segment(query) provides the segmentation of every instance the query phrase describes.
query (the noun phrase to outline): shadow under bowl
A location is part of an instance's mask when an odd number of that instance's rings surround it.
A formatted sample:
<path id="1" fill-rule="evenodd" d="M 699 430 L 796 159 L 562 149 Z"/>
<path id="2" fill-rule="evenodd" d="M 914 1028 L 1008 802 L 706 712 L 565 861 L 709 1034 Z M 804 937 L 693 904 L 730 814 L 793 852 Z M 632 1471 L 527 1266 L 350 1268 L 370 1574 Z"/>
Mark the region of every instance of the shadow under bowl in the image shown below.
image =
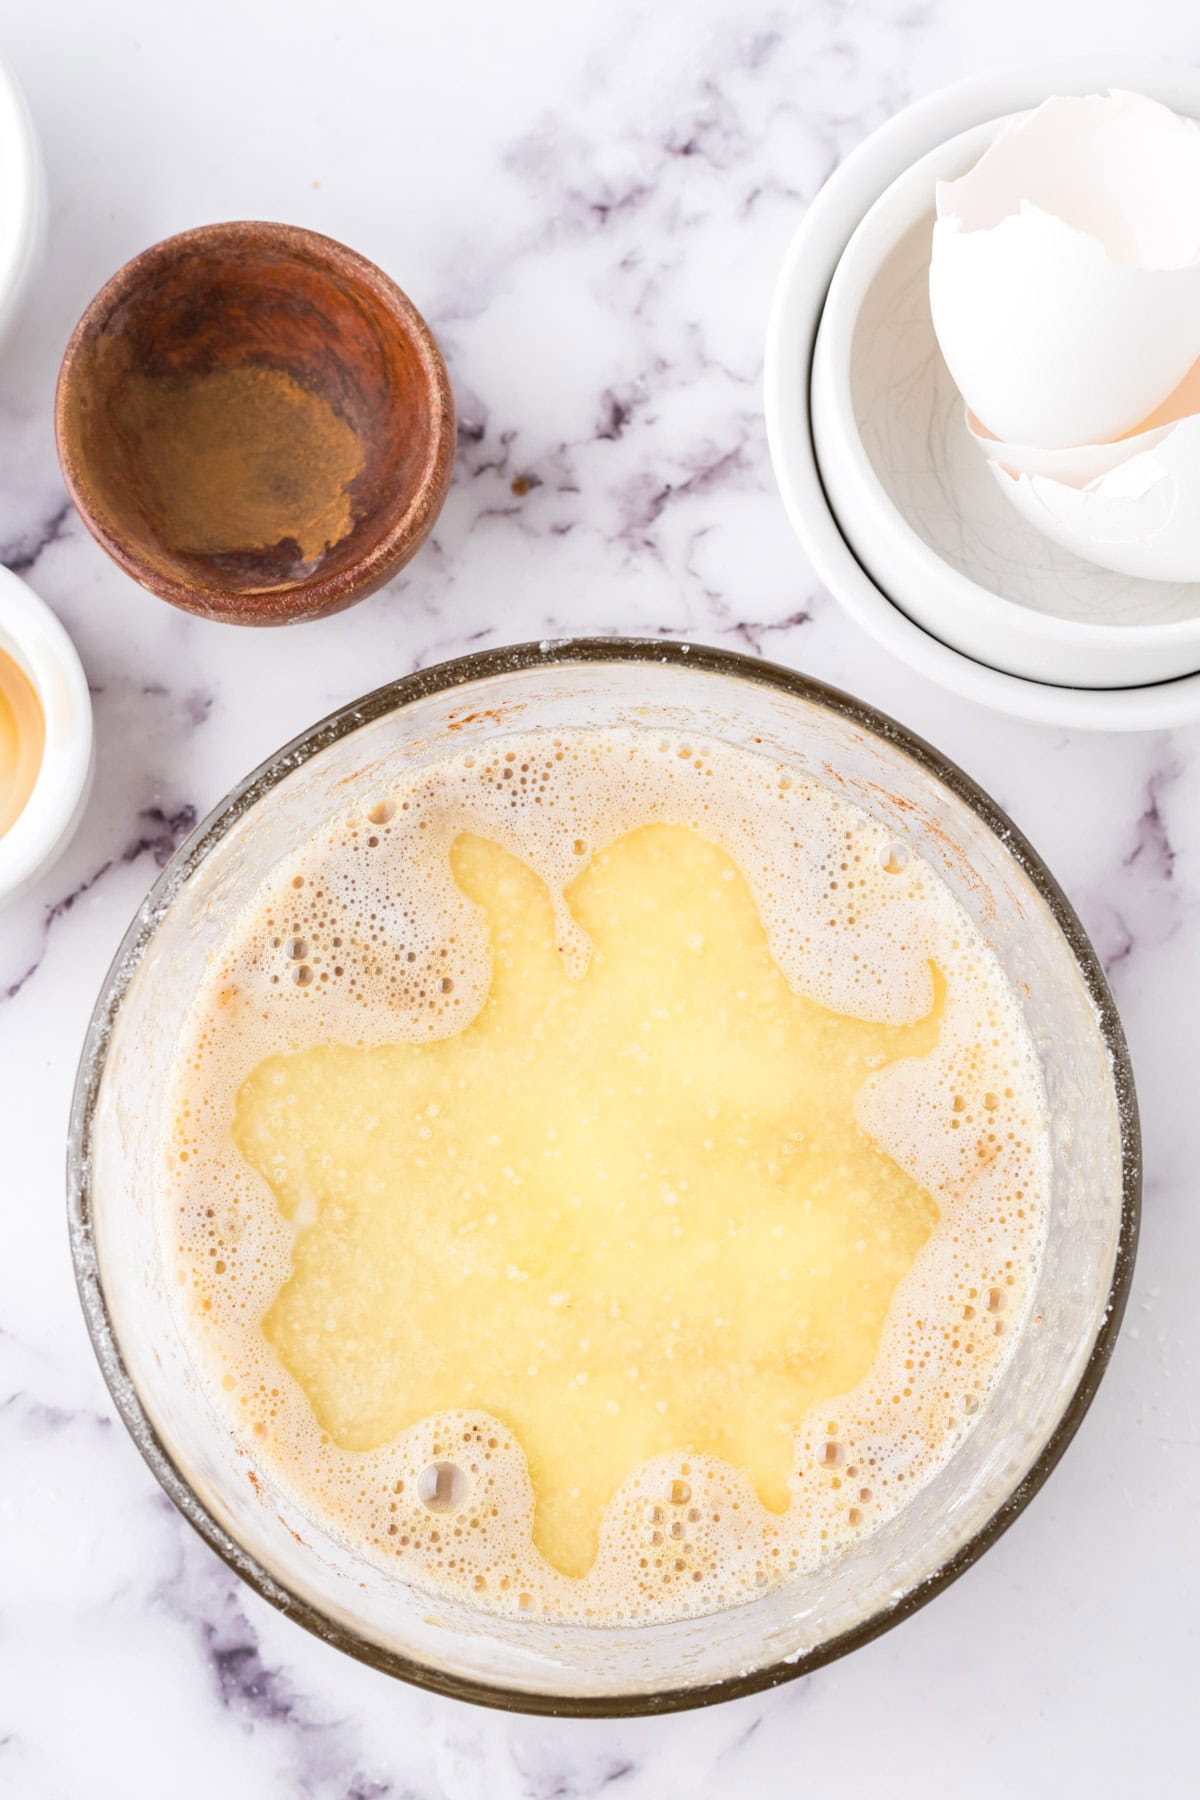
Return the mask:
<path id="1" fill-rule="evenodd" d="M 331 614 L 377 590 L 409 560 L 432 529 L 449 485 L 456 441 L 453 399 L 442 355 L 424 320 L 401 290 L 373 264 L 338 242 L 299 228 L 260 221 L 203 226 L 162 241 L 126 264 L 93 299 L 70 340 L 60 372 L 56 402 L 57 446 L 68 490 L 88 528 L 113 559 L 141 585 L 184 610 L 238 624 L 279 624 Z"/>

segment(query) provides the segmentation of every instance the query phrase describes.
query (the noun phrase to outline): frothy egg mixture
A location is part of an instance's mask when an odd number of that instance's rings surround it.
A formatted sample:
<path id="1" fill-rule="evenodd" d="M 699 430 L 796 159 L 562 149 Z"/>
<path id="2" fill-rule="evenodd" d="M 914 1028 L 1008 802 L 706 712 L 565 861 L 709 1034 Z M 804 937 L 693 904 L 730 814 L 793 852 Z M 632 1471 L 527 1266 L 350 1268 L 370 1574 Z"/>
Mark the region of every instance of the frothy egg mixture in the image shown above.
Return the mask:
<path id="1" fill-rule="evenodd" d="M 403 786 L 368 792 L 276 871 L 238 923 L 197 1004 L 176 1072 L 166 1161 L 182 1305 L 235 1429 L 311 1514 L 417 1583 L 491 1609 L 578 1618 L 655 1620 L 727 1605 L 815 1565 L 873 1530 L 942 1465 L 980 1410 L 1021 1324 L 1042 1237 L 1048 1169 L 1040 1078 L 1018 1008 L 997 963 L 938 876 L 853 803 L 759 755 L 703 740 L 584 730 L 512 737 L 421 769 Z"/>

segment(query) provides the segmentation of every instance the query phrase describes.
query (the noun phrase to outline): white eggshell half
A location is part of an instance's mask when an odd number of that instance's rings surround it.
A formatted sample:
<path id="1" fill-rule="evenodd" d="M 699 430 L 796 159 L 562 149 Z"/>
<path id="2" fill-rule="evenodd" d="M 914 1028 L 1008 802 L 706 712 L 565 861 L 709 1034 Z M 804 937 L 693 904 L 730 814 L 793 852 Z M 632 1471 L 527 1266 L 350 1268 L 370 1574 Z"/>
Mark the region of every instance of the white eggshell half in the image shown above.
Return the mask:
<path id="1" fill-rule="evenodd" d="M 967 176 L 939 184 L 929 286 L 934 327 L 948 368 L 973 413 L 996 439 L 1048 449 L 1100 444 L 1136 429 L 1175 388 L 1200 356 L 1200 128 L 1139 95 L 1115 94 L 1077 99 L 1055 98 L 1005 128 Z"/>
<path id="2" fill-rule="evenodd" d="M 1011 472 L 999 457 L 991 459 L 991 468 L 1007 499 L 1032 526 L 1066 549 L 1094 564 L 1132 577 L 1175 582 L 1200 582 L 1200 414 L 1125 442 L 1126 458 L 1081 486 L 1043 473 Z"/>

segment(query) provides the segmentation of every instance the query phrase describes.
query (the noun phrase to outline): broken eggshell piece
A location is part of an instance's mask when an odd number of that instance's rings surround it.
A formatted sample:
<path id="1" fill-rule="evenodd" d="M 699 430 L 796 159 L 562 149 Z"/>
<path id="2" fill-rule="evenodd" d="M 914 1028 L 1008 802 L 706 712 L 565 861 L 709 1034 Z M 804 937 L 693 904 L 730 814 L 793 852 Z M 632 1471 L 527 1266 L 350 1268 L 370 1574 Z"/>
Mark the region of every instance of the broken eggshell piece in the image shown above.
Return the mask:
<path id="1" fill-rule="evenodd" d="M 1178 425 L 1124 440 L 1125 457 L 1106 472 L 1079 486 L 1043 473 L 1010 469 L 1007 457 L 992 459 L 992 469 L 1009 501 L 1029 523 L 1060 546 L 1100 566 L 1134 577 L 1173 582 L 1200 582 L 1200 445 L 1200 417 L 1193 416 Z"/>
<path id="2" fill-rule="evenodd" d="M 969 432 L 987 457 L 1003 493 L 1024 519 L 1052 541 L 1097 565 L 1132 577 L 1177 582 L 1200 582 L 1200 364 L 1196 362 L 1171 396 L 1145 418 L 1142 429 L 1114 442 L 1048 450 L 1033 445 L 1005 443 L 992 436 L 967 408 L 966 421 Z"/>
<path id="3" fill-rule="evenodd" d="M 934 326 L 946 363 L 971 412 L 996 439 L 1048 449 L 1102 444 L 1139 429 L 1200 358 L 1200 127 L 1141 95 L 1114 92 L 1107 96 L 1051 99 L 1007 125 L 966 176 L 938 183 L 929 288 Z"/>

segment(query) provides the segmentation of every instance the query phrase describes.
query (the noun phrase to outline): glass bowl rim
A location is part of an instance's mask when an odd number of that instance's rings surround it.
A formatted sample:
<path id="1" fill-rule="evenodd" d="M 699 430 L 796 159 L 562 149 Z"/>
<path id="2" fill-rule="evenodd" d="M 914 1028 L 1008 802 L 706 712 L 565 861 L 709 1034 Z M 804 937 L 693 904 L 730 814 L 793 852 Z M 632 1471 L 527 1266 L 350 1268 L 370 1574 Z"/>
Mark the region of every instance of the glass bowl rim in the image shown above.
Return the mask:
<path id="1" fill-rule="evenodd" d="M 68 1218 L 75 1278 L 90 1338 L 116 1409 L 148 1467 L 185 1519 L 227 1566 L 263 1598 L 322 1640 L 380 1671 L 441 1695 L 510 1711 L 564 1717 L 629 1717 L 673 1712 L 749 1695 L 810 1673 L 871 1641 L 919 1610 L 975 1563 L 1014 1522 L 1051 1473 L 1083 1420 L 1109 1362 L 1128 1298 L 1140 1222 L 1142 1175 L 1140 1128 L 1132 1066 L 1123 1028 L 1098 957 L 1067 897 L 1032 846 L 999 806 L 962 769 L 917 734 L 871 705 L 796 670 L 729 650 L 679 641 L 614 637 L 545 640 L 489 649 L 417 670 L 333 711 L 261 762 L 200 821 L 157 878 L 126 931 L 101 987 L 87 1028 L 72 1100 L 67 1147 Z M 189 876 L 241 817 L 288 774 L 357 728 L 430 696 L 491 677 L 572 663 L 666 664 L 766 686 L 821 707 L 899 750 L 970 809 L 991 834 L 1000 838 L 1049 910 L 1077 965 L 1108 1053 L 1121 1142 L 1121 1214 L 1115 1258 L 1104 1313 L 1083 1370 L 1047 1442 L 1030 1468 L 975 1534 L 927 1578 L 894 1602 L 807 1653 L 709 1683 L 601 1696 L 531 1692 L 449 1672 L 383 1647 L 293 1593 L 242 1547 L 208 1510 L 168 1452 L 144 1409 L 122 1354 L 104 1294 L 94 1238 L 91 1158 L 95 1110 L 111 1038 L 125 993 L 160 922 Z"/>

